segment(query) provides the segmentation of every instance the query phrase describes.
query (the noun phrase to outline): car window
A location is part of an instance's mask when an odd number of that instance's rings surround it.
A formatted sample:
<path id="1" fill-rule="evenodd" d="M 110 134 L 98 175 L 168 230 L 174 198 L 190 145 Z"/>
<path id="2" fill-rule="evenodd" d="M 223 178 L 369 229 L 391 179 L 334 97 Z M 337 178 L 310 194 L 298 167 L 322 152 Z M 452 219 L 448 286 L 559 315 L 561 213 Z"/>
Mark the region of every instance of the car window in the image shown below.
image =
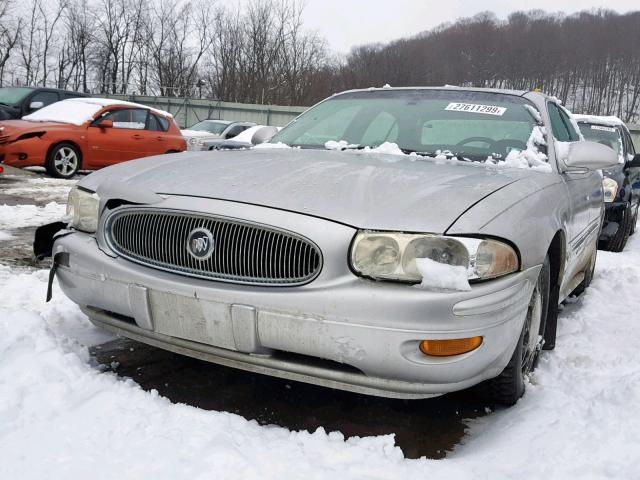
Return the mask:
<path id="1" fill-rule="evenodd" d="M 542 134 L 531 111 L 535 107 L 526 99 L 513 95 L 489 92 L 461 91 L 450 89 L 382 90 L 356 91 L 334 96 L 307 111 L 273 137 L 271 141 L 275 143 L 280 142 L 299 148 L 326 148 L 328 141 L 345 142 L 353 148 L 377 147 L 386 142 L 396 143 L 402 150 L 418 152 L 426 156 L 451 155 L 477 161 L 498 161 L 507 157 L 512 151 L 519 152 L 531 149 L 542 154 L 535 159 L 543 162 L 544 146 L 540 140 Z M 565 138 L 570 138 L 565 128 Z"/>
<path id="2" fill-rule="evenodd" d="M 562 118 L 560 110 L 555 103 L 549 102 L 548 107 L 551 124 L 553 135 L 558 141 L 568 142 L 572 141 L 572 137 L 567 127 L 567 126 Z"/>
<path id="3" fill-rule="evenodd" d="M 166 131 L 168 128 L 168 121 L 154 114 L 149 114 L 147 129 L 151 131 Z"/>
<path id="4" fill-rule="evenodd" d="M 13 105 L 18 103 L 22 101 L 27 95 L 33 91 L 31 88 L 21 87 L 4 87 L 0 89 L 0 102 L 9 105 Z"/>
<path id="5" fill-rule="evenodd" d="M 54 92 L 43 91 L 37 93 L 30 99 L 29 103 L 36 102 L 42 102 L 44 107 L 45 106 L 49 105 L 58 101 L 59 99 L 58 93 Z"/>
<path id="6" fill-rule="evenodd" d="M 147 117 L 147 110 L 143 109 L 137 109 L 133 108 L 131 109 L 123 109 L 113 110 L 108 112 L 102 116 L 102 119 L 111 119 L 113 122 L 113 128 L 122 129 L 132 129 L 141 130 L 145 128 Z"/>
<path id="7" fill-rule="evenodd" d="M 580 122 L 579 127 L 585 139 L 586 140 L 602 144 L 611 148 L 615 151 L 618 156 L 623 155 L 623 137 L 621 136 L 621 132 L 618 128 L 610 126 Z"/>
<path id="8" fill-rule="evenodd" d="M 65 92 L 64 94 L 64 98 L 79 98 L 84 97 L 83 95 L 71 92 Z"/>
<path id="9" fill-rule="evenodd" d="M 226 138 L 232 138 L 239 134 L 240 133 L 245 130 L 246 127 L 239 125 L 235 125 L 237 126 L 233 126 L 227 131 L 226 135 L 225 133 Z"/>
<path id="10" fill-rule="evenodd" d="M 211 133 L 215 135 L 219 135 L 229 126 L 229 122 L 209 120 L 205 120 L 188 127 L 188 130 L 201 131 L 205 131 Z"/>
<path id="11" fill-rule="evenodd" d="M 323 145 L 327 142 L 336 138 L 346 140 L 345 135 L 347 129 L 358 113 L 362 109 L 362 105 L 346 105 L 338 110 L 325 112 L 321 109 L 315 111 L 311 110 L 307 114 L 317 113 L 309 118 L 310 127 L 297 138 L 295 138 L 295 143 L 303 145 Z"/>
<path id="12" fill-rule="evenodd" d="M 563 107 L 559 107 L 558 109 L 561 118 L 569 134 L 570 141 L 579 141 L 580 137 L 574 126 L 574 124 L 571 120 L 568 113 Z"/>
<path id="13" fill-rule="evenodd" d="M 380 112 L 374 119 L 364 133 L 362 138 L 362 142 L 368 145 L 379 145 L 385 142 L 394 142 L 397 140 L 398 128 L 398 123 L 396 117 L 387 112 Z"/>
<path id="14" fill-rule="evenodd" d="M 623 136 L 625 143 L 625 149 L 626 153 L 631 155 L 635 155 L 635 148 L 629 132 L 625 129 L 623 129 Z"/>

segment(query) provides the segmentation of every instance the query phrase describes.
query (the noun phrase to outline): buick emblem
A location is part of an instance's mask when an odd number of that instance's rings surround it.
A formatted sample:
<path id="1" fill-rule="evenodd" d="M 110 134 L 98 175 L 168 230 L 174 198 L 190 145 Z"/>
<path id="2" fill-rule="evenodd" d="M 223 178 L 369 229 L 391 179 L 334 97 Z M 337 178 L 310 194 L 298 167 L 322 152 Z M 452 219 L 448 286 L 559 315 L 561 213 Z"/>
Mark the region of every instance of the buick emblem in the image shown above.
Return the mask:
<path id="1" fill-rule="evenodd" d="M 187 241 L 187 250 L 191 256 L 198 260 L 206 260 L 211 256 L 215 248 L 213 236 L 211 232 L 204 228 L 198 228 L 190 231 Z"/>

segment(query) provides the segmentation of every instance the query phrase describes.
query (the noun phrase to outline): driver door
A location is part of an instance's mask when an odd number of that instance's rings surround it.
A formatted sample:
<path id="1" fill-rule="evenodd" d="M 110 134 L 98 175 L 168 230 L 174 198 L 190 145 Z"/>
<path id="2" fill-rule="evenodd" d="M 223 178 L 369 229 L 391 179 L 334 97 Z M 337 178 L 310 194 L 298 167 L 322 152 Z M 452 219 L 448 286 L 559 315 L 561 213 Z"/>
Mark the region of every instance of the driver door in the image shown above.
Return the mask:
<path id="1" fill-rule="evenodd" d="M 587 261 L 597 239 L 602 217 L 602 178 L 600 172 L 580 170 L 563 172 L 562 177 L 569 194 L 570 204 L 570 214 L 568 220 L 568 238 L 569 250 L 567 257 L 567 273 L 570 279 L 575 272 L 580 272 Z M 557 142 L 574 142 L 581 140 L 569 117 L 565 112 L 553 102 L 549 102 L 548 107 L 553 136 Z"/>
<path id="2" fill-rule="evenodd" d="M 106 111 L 88 127 L 88 148 L 91 158 L 91 163 L 97 167 L 102 167 L 125 161 L 148 156 L 150 136 L 151 132 L 145 129 L 148 111 L 140 108 L 119 108 Z M 100 122 L 107 119 L 113 121 L 113 128 L 104 128 L 99 126 Z"/>

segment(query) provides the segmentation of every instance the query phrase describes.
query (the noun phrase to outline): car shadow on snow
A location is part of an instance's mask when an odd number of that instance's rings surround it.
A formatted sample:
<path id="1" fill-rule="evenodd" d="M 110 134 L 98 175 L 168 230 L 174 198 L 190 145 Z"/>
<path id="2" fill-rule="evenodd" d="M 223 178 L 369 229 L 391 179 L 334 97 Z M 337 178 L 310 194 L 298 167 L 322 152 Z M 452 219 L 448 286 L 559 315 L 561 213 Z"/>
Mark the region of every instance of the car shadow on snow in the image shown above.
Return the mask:
<path id="1" fill-rule="evenodd" d="M 407 458 L 442 458 L 464 439 L 468 421 L 486 415 L 491 411 L 474 389 L 425 400 L 397 400 L 372 397 L 264 376 L 220 366 L 179 355 L 127 339 L 119 339 L 91 348 L 91 353 L 100 368 L 134 380 L 145 390 L 154 389 L 174 403 L 182 403 L 207 410 L 232 412 L 264 425 L 276 425 L 292 430 L 314 431 L 321 426 L 327 431 L 340 431 L 347 437 L 358 437 L 395 434 L 396 443 Z"/>

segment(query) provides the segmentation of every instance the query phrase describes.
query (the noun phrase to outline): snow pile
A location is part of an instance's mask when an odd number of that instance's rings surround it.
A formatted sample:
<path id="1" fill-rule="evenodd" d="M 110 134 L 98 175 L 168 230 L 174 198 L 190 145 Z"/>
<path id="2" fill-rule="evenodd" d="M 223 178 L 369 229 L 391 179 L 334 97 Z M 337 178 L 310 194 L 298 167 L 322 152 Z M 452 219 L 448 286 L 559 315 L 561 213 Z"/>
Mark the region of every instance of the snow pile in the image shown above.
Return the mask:
<path id="1" fill-rule="evenodd" d="M 340 141 L 327 141 L 324 146 L 326 150 L 347 151 L 357 153 L 374 153 L 394 155 L 406 155 L 395 142 L 385 142 L 375 147 L 365 146 L 359 149 L 359 145 L 351 144 L 344 140 Z"/>
<path id="2" fill-rule="evenodd" d="M 552 173 L 552 168 L 548 161 L 548 157 L 539 150 L 538 146 L 546 145 L 545 134 L 545 127 L 535 125 L 527 142 L 527 148 L 524 150 L 511 150 L 503 161 L 495 159 L 492 157 L 487 158 L 485 164 L 493 165 L 502 168 L 528 168 L 536 171 L 548 173 Z"/>
<path id="3" fill-rule="evenodd" d="M 0 205 L 0 229 L 12 229 L 32 226 L 36 226 L 57 221 L 63 218 L 66 213 L 66 205 L 54 202 L 50 202 L 42 208 L 34 205 L 19 205 L 15 206 L 7 205 Z"/>
<path id="4" fill-rule="evenodd" d="M 0 231 L 0 241 L 4 241 L 13 239 L 14 237 L 10 234 L 6 232 L 2 231 Z"/>
<path id="5" fill-rule="evenodd" d="M 102 109 L 107 106 L 129 106 L 133 108 L 142 108 L 147 109 L 166 117 L 173 118 L 172 115 L 167 112 L 135 103 L 114 99 L 90 98 L 73 98 L 64 100 L 54 103 L 42 108 L 31 114 L 22 117 L 21 119 L 36 122 L 51 122 L 66 123 L 79 126 L 95 118 L 95 115 Z"/>
<path id="6" fill-rule="evenodd" d="M 416 266 L 422 277 L 421 287 L 429 289 L 441 289 L 448 290 L 467 291 L 472 290 L 468 281 L 467 267 L 461 266 L 456 266 L 440 263 L 428 258 L 416 258 Z"/>

